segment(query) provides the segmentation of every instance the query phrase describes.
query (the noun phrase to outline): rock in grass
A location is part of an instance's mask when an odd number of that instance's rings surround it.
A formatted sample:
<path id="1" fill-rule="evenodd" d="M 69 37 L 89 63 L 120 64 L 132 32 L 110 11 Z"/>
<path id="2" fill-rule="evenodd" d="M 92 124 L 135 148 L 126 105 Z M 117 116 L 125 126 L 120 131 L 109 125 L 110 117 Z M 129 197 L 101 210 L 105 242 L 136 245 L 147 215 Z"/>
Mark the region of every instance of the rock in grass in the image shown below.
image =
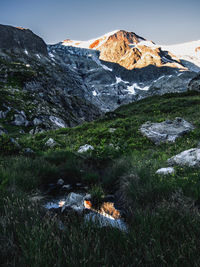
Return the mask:
<path id="1" fill-rule="evenodd" d="M 45 146 L 52 148 L 56 146 L 57 144 L 55 140 L 51 138 L 50 138 L 46 141 Z"/>
<path id="2" fill-rule="evenodd" d="M 14 117 L 13 125 L 20 126 L 29 126 L 30 123 L 29 122 L 26 118 L 26 116 L 24 112 L 19 113 L 21 114 L 15 114 Z"/>
<path id="3" fill-rule="evenodd" d="M 169 159 L 168 160 L 168 164 L 171 165 L 176 165 L 192 167 L 200 167 L 200 148 L 191 148 L 191 149 L 184 151 L 179 154 L 176 155 Z"/>
<path id="4" fill-rule="evenodd" d="M 72 192 L 67 196 L 67 197 L 63 206 L 62 207 L 62 212 L 67 208 L 71 208 L 75 210 L 76 211 L 80 211 L 81 213 L 84 209 L 84 203 L 85 195 Z"/>
<path id="5" fill-rule="evenodd" d="M 159 123 L 155 123 L 147 122 L 142 125 L 140 129 L 141 133 L 153 142 L 158 145 L 158 144 L 166 142 L 174 142 L 177 138 L 182 136 L 195 128 L 194 127 L 193 125 L 182 118 L 177 117 L 175 120 L 171 121 L 172 120 L 167 120 L 163 122 Z"/>
<path id="6" fill-rule="evenodd" d="M 34 151 L 30 148 L 24 148 L 23 150 L 24 154 L 28 154 L 29 155 L 34 154 Z"/>
<path id="7" fill-rule="evenodd" d="M 82 153 L 86 152 L 90 150 L 94 150 L 94 147 L 88 144 L 84 144 L 86 145 L 81 146 L 78 151 L 78 153 Z"/>
<path id="8" fill-rule="evenodd" d="M 166 168 L 161 168 L 156 171 L 156 174 L 167 175 L 174 174 L 175 172 L 174 168 L 172 167 L 168 167 Z"/>
<path id="9" fill-rule="evenodd" d="M 57 184 L 60 185 L 64 185 L 64 181 L 61 177 L 59 180 L 58 178 Z"/>

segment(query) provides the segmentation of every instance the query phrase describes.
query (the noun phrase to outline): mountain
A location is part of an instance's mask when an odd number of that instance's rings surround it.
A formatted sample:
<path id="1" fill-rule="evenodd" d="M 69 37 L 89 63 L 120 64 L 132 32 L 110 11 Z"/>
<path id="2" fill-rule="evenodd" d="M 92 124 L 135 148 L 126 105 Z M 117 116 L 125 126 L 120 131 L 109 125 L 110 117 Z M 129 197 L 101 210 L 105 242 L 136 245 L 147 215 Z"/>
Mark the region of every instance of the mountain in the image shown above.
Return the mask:
<path id="1" fill-rule="evenodd" d="M 87 89 L 87 99 L 94 104 L 104 112 L 113 110 L 122 105 L 156 94 L 163 94 L 169 92 L 183 92 L 187 90 L 188 83 L 196 74 L 189 69 L 174 55 L 170 52 L 163 49 L 159 46 L 134 33 L 121 30 L 117 30 L 88 41 L 75 41 L 68 39 L 57 44 L 48 46 L 49 54 L 53 59 L 68 65 L 83 81 Z"/>
<path id="2" fill-rule="evenodd" d="M 117 63 L 127 69 L 131 70 L 135 68 L 141 68 L 145 67 L 149 65 L 154 65 L 159 67 L 163 66 L 176 67 L 184 70 L 184 66 L 180 62 L 178 58 L 172 57 L 172 55 L 166 51 L 162 51 L 161 47 L 155 45 L 152 41 L 148 41 L 145 39 L 132 32 L 128 32 L 123 30 L 117 30 L 112 32 L 108 33 L 103 36 L 87 41 L 73 41 L 68 39 L 61 43 L 65 46 L 71 46 L 75 47 L 91 49 L 100 51 L 100 59 L 105 61 Z"/>
<path id="3" fill-rule="evenodd" d="M 0 25 L 0 92 L 1 96 L 0 105 L 0 121 L 13 125 L 27 132 L 36 133 L 44 130 L 75 126 L 84 122 L 94 120 L 106 112 L 113 111 L 120 106 L 154 95 L 161 95 L 168 93 L 183 92 L 187 91 L 188 83 L 196 76 L 195 72 L 186 67 L 185 61 L 181 60 L 165 48 L 157 45 L 134 33 L 121 30 L 115 31 L 89 41 L 72 41 L 68 39 L 62 42 L 52 45 L 46 45 L 44 41 L 30 30 L 16 27 Z"/>
<path id="4" fill-rule="evenodd" d="M 169 51 L 173 54 L 180 59 L 180 61 L 184 66 L 193 71 L 198 72 L 200 71 L 200 40 L 196 41 L 190 42 L 174 45 L 165 46 L 163 45 L 161 46 L 163 50 Z"/>
<path id="5" fill-rule="evenodd" d="M 19 130 L 23 129 L 25 132 L 30 131 L 33 133 L 44 131 L 44 130 L 75 126 L 84 122 L 93 120 L 100 116 L 102 112 L 81 94 L 84 89 L 84 85 L 80 79 L 73 73 L 67 65 L 63 65 L 58 62 L 54 62 L 48 55 L 47 46 L 43 40 L 29 30 L 15 28 L 15 27 L 0 25 L 0 122 L 10 125 L 17 126 Z M 80 93 L 69 94 L 69 90 Z"/>

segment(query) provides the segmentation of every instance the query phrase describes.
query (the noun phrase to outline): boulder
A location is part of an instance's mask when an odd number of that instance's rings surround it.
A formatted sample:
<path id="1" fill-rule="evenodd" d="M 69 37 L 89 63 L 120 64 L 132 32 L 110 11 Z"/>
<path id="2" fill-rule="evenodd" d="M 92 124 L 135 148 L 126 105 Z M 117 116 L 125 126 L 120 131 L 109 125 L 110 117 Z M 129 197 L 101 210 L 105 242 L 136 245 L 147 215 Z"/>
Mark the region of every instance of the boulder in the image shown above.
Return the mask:
<path id="1" fill-rule="evenodd" d="M 46 141 L 45 146 L 52 148 L 56 146 L 57 144 L 55 140 L 51 138 L 50 138 Z"/>
<path id="2" fill-rule="evenodd" d="M 35 134 L 44 132 L 44 129 L 41 128 L 37 126 L 36 127 L 30 130 L 29 133 L 31 134 Z"/>
<path id="3" fill-rule="evenodd" d="M 168 160 L 168 164 L 173 166 L 174 165 L 186 166 L 191 167 L 200 167 L 200 148 L 191 148 L 191 149 L 184 151 L 179 154 L 176 155 L 169 159 Z"/>
<path id="4" fill-rule="evenodd" d="M 188 90 L 191 91 L 191 90 L 195 91 L 200 92 L 200 74 L 199 74 L 194 78 L 192 79 L 188 85 Z"/>
<path id="5" fill-rule="evenodd" d="M 40 119 L 36 118 L 33 120 L 34 127 L 35 126 L 37 126 L 43 123 L 42 122 Z"/>
<path id="6" fill-rule="evenodd" d="M 64 180 L 60 178 L 59 180 L 58 178 L 57 184 L 60 185 L 64 185 Z"/>
<path id="7" fill-rule="evenodd" d="M 81 146 L 78 151 L 78 153 L 82 153 L 86 152 L 90 150 L 94 150 L 94 147 L 88 144 L 84 144 L 86 145 Z"/>
<path id="8" fill-rule="evenodd" d="M 62 207 L 62 211 L 61 209 L 62 213 L 66 208 L 71 208 L 75 210 L 76 211 L 83 211 L 85 209 L 84 205 L 84 201 L 87 196 L 86 194 L 86 196 L 83 194 L 79 194 L 72 192 L 67 196 L 67 197 L 63 206 Z"/>
<path id="9" fill-rule="evenodd" d="M 34 151 L 30 148 L 24 148 L 23 150 L 24 154 L 28 154 L 29 155 L 34 154 Z"/>
<path id="10" fill-rule="evenodd" d="M 175 172 L 175 171 L 173 167 L 169 167 L 165 168 L 161 168 L 156 171 L 156 174 L 164 175 L 168 175 L 176 173 Z"/>
<path id="11" fill-rule="evenodd" d="M 175 120 L 171 121 L 172 120 L 167 120 L 163 122 L 159 123 L 157 123 L 147 122 L 142 125 L 140 129 L 141 133 L 149 139 L 156 144 L 159 144 L 165 142 L 175 142 L 175 141 L 178 137 L 182 136 L 190 131 L 194 129 L 194 126 L 190 123 L 181 118 L 176 118 Z"/>
<path id="12" fill-rule="evenodd" d="M 28 126 L 29 124 L 29 122 L 26 118 L 25 114 L 19 113 L 21 114 L 15 114 L 14 117 L 13 125 L 20 126 Z"/>

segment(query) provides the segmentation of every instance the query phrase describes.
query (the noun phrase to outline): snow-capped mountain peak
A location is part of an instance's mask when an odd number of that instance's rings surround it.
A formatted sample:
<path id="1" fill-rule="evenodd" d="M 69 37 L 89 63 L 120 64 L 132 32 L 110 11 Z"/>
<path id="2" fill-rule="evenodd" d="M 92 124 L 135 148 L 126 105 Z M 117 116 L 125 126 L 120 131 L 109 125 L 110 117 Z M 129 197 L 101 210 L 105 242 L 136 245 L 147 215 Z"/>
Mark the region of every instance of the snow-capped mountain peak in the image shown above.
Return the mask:
<path id="1" fill-rule="evenodd" d="M 111 32 L 109 32 L 101 36 L 94 39 L 89 40 L 85 41 L 80 41 L 67 39 L 62 42 L 63 45 L 66 46 L 70 46 L 82 48 L 92 49 L 96 49 L 105 43 L 108 39 L 111 36 L 118 32 L 120 30 L 115 30 Z"/>

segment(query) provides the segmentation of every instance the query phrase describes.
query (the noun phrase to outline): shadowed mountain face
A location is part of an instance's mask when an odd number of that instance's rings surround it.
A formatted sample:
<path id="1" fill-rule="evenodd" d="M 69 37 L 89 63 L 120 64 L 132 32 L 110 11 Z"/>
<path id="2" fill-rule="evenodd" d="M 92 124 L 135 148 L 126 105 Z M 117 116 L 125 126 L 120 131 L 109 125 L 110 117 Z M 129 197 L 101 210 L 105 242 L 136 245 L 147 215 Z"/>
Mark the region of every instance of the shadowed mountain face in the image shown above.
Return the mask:
<path id="1" fill-rule="evenodd" d="M 44 54 L 42 55 L 47 55 L 47 46 L 43 40 L 28 29 L 20 28 L 18 28 L 10 26 L 0 25 L 0 48 L 2 49 L 9 50 L 13 50 L 16 54 L 17 52 L 19 53 L 23 50 L 29 51 L 35 53 Z"/>
<path id="2" fill-rule="evenodd" d="M 44 130 L 75 126 L 84 122 L 93 120 L 101 115 L 100 109 L 87 100 L 86 94 L 87 94 L 85 86 L 79 76 L 75 75 L 66 64 L 53 61 L 49 56 L 47 50 L 47 46 L 42 39 L 28 30 L 20 29 L 14 27 L 1 25 L 0 30 L 0 119 L 9 124 L 19 126 L 32 133 L 40 132 Z"/>

